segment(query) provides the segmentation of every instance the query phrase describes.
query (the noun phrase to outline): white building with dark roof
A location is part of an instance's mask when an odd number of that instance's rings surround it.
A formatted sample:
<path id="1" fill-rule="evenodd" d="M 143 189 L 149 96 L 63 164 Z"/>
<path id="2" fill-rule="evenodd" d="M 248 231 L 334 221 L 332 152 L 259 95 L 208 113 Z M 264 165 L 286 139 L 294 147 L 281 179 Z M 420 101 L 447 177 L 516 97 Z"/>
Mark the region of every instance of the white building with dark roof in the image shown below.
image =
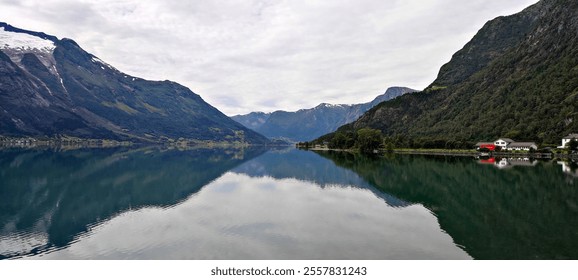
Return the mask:
<path id="1" fill-rule="evenodd" d="M 537 150 L 538 148 L 537 144 L 533 142 L 513 142 L 508 145 L 507 145 L 506 149 L 509 151 L 524 151 Z"/>
<path id="2" fill-rule="evenodd" d="M 495 141 L 494 140 L 494 145 L 503 149 L 504 149 L 511 143 L 515 142 L 514 140 L 507 138 L 501 138 Z"/>
<path id="3" fill-rule="evenodd" d="M 480 142 L 476 144 L 477 149 L 484 148 L 489 148 L 492 152 L 496 148 L 501 148 L 498 150 L 509 151 L 523 151 L 538 150 L 538 145 L 534 142 L 517 142 L 509 138 L 500 138 L 491 143 L 487 142 Z"/>
<path id="4" fill-rule="evenodd" d="M 573 133 L 563 138 L 562 139 L 562 145 L 557 148 L 566 148 L 566 145 L 573 139 L 574 139 L 578 140 L 578 134 L 574 133 Z"/>

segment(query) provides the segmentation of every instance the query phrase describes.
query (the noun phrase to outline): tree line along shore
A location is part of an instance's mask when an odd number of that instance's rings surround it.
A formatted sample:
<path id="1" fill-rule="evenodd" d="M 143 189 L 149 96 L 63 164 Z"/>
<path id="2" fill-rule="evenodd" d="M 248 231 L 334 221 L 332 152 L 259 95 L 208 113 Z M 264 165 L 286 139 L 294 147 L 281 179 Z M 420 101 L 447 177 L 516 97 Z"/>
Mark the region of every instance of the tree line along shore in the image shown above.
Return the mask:
<path id="1" fill-rule="evenodd" d="M 368 154 L 387 152 L 422 154 L 438 154 L 491 155 L 507 156 L 510 155 L 532 155 L 536 157 L 543 157 L 555 155 L 563 155 L 578 156 L 578 139 L 573 139 L 562 148 L 554 144 L 542 144 L 535 149 L 531 148 L 526 151 L 514 151 L 502 150 L 500 146 L 493 150 L 482 148 L 476 149 L 474 142 L 460 139 L 453 140 L 441 139 L 430 139 L 426 137 L 411 139 L 402 136 L 384 137 L 379 129 L 363 128 L 353 132 L 352 131 L 344 132 L 338 131 L 309 142 L 302 142 L 296 143 L 296 148 L 309 149 L 342 150 L 353 151 Z"/>

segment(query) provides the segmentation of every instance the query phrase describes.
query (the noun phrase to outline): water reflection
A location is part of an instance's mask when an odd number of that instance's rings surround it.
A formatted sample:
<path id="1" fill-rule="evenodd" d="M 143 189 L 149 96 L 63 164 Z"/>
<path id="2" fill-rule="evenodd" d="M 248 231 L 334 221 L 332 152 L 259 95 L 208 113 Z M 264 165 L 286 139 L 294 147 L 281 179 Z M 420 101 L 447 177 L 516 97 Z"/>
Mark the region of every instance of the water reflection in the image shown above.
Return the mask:
<path id="1" fill-rule="evenodd" d="M 526 157 L 515 157 L 505 158 L 485 157 L 481 157 L 477 162 L 481 164 L 486 164 L 493 165 L 498 168 L 503 169 L 511 168 L 517 166 L 529 167 L 533 167 L 537 165 L 539 161 L 537 159 Z"/>
<path id="2" fill-rule="evenodd" d="M 205 150 L 186 152 L 147 150 L 135 151 L 96 150 L 59 153 L 46 151 L 24 152 L 3 152 L 0 163 L 3 186 L 1 192 L 12 199 L 1 199 L 7 210 L 1 218 L 0 251 L 3 257 L 23 257 L 57 259 L 465 259 L 470 258 L 440 227 L 437 218 L 424 206 L 407 202 L 383 192 L 355 172 L 336 165 L 331 161 L 313 153 L 295 150 L 271 151 L 257 157 L 263 151 L 239 153 L 234 151 Z"/>
<path id="3" fill-rule="evenodd" d="M 487 159 L 487 164 L 469 158 L 410 156 L 390 156 L 383 158 L 370 158 L 347 153 L 325 152 L 314 153 L 291 149 L 270 151 L 225 149 L 184 151 L 151 149 L 129 150 L 119 148 L 54 152 L 47 150 L 0 150 L 0 258 L 97 259 L 468 259 L 578 259 L 578 180 L 569 179 L 577 167 L 571 161 L 549 162 L 518 159 Z M 494 168 L 502 163 L 511 168 Z"/>
<path id="4" fill-rule="evenodd" d="M 507 169 L 519 166 L 522 167 L 535 167 L 541 162 L 545 163 L 551 161 L 548 159 L 538 159 L 527 157 L 517 157 L 515 158 L 511 157 L 507 158 L 485 157 L 478 157 L 477 160 L 478 163 L 484 165 L 492 165 L 500 169 Z M 561 169 L 564 174 L 571 179 L 578 177 L 578 164 L 575 159 L 568 158 L 564 160 L 558 159 L 553 160 L 556 164 L 561 166 Z"/>
<path id="5" fill-rule="evenodd" d="M 191 151 L 183 151 L 148 149 L 135 150 L 115 149 L 84 150 L 57 152 L 50 150 L 13 150 L 0 150 L 0 255 L 0 259 L 40 253 L 65 247 L 91 228 L 124 212 L 149 207 L 170 207 L 199 191 L 202 187 L 220 176 L 228 170 L 265 151 L 253 150 L 224 150 L 202 149 Z"/>
<path id="6" fill-rule="evenodd" d="M 578 164 L 577 162 L 572 160 L 567 161 L 563 161 L 559 160 L 556 163 L 562 167 L 562 171 L 569 176 L 578 178 Z"/>
<path id="7" fill-rule="evenodd" d="M 252 177 L 272 177 L 276 179 L 295 179 L 314 183 L 322 188 L 329 186 L 337 186 L 359 188 L 371 191 L 375 196 L 384 200 L 389 206 L 396 207 L 405 207 L 412 204 L 375 188 L 375 186 L 367 181 L 356 173 L 348 169 L 335 165 L 332 161 L 311 152 L 293 149 L 286 149 L 284 150 L 272 151 L 239 166 L 231 171 L 237 173 L 246 174 Z M 382 175 L 386 176 L 389 174 L 385 173 Z"/>
<path id="8" fill-rule="evenodd" d="M 406 201 L 423 204 L 434 212 L 438 218 L 442 229 L 449 233 L 457 244 L 461 245 L 472 257 L 480 259 L 578 259 L 578 181 L 566 179 L 556 162 L 531 162 L 532 168 L 509 168 L 505 169 L 493 168 L 503 160 L 487 159 L 488 165 L 481 165 L 469 158 L 450 157 L 394 156 L 373 161 L 361 160 L 356 156 L 337 153 L 319 153 L 323 156 L 332 160 L 338 165 L 352 170 L 381 190 Z M 529 165 L 526 161 L 507 161 L 506 166 L 521 165 Z"/>
<path id="9" fill-rule="evenodd" d="M 449 259 L 469 258 L 465 252 L 454 245 L 450 236 L 442 232 L 434 216 L 422 206 L 416 205 L 401 209 L 389 207 L 370 192 L 357 189 L 329 186 L 323 189 L 313 184 L 293 179 L 277 180 L 271 177 L 253 178 L 243 174 L 227 173 L 201 190 L 185 202 L 167 209 L 149 208 L 128 212 L 92 229 L 93 233 L 68 247 L 41 257 L 53 259 L 218 259 Z"/>

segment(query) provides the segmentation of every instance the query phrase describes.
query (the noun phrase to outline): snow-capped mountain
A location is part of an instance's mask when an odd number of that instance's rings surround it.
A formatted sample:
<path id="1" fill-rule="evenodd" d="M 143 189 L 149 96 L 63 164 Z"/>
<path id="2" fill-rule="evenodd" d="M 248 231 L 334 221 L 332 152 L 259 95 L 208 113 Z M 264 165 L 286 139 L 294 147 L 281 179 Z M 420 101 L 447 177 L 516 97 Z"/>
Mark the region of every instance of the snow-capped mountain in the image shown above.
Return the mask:
<path id="1" fill-rule="evenodd" d="M 361 104 L 336 104 L 322 103 L 313 108 L 307 109 L 302 109 L 295 112 L 277 111 L 270 113 L 254 112 L 249 114 L 233 116 L 232 119 L 270 138 L 278 138 L 293 141 L 308 141 L 336 130 L 338 127 L 357 120 L 361 115 L 373 107 L 380 103 L 397 97 L 409 92 L 416 92 L 412 89 L 403 87 L 390 87 L 384 94 L 380 95 L 370 102 Z"/>
<path id="2" fill-rule="evenodd" d="M 0 49 L 7 50 L 13 50 L 20 53 L 29 52 L 52 53 L 56 46 L 55 44 L 56 38 L 32 33 L 25 33 L 15 28 L 11 28 L 8 24 L 3 24 L 0 28 L 0 42 L 2 42 Z"/>
<path id="3" fill-rule="evenodd" d="M 9 136 L 44 136 L 65 135 L 90 138 L 129 139 L 135 141 L 154 142 L 179 138 L 218 141 L 241 141 L 255 143 L 267 143 L 266 138 L 238 124 L 207 103 L 202 98 L 185 87 L 174 82 L 166 81 L 149 81 L 128 75 L 83 50 L 80 46 L 70 39 L 60 39 L 43 33 L 24 30 L 13 27 L 5 23 L 0 23 L 0 135 Z"/>

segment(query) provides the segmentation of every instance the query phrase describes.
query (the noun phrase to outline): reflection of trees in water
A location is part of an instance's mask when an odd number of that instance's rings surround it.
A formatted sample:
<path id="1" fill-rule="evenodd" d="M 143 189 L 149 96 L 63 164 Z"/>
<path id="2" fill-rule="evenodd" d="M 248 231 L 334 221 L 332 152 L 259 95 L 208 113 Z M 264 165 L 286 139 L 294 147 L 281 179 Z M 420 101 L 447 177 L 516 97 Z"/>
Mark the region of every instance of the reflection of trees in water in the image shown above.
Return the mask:
<path id="1" fill-rule="evenodd" d="M 148 149 L 135 150 L 113 149 L 97 149 L 60 152 L 33 150 L 0 150 L 0 204 L 2 208 L 0 212 L 0 236 L 20 235 L 25 236 L 45 236 L 47 240 L 26 253 L 36 253 L 52 248 L 66 246 L 79 234 L 86 231 L 90 225 L 105 221 L 125 211 L 151 206 L 164 207 L 175 205 L 198 191 L 204 186 L 234 167 L 260 154 L 262 150 L 215 149 L 201 149 L 189 151 L 183 151 Z M 14 252 L 0 252 L 0 258 L 11 257 Z"/>
<path id="2" fill-rule="evenodd" d="M 293 178 L 315 182 L 321 186 L 328 184 L 352 185 L 369 189 L 395 207 L 394 197 L 406 204 L 419 203 L 429 208 L 437 216 L 442 228 L 473 257 L 483 259 L 550 259 L 578 258 L 578 181 L 567 181 L 557 164 L 539 162 L 535 168 L 512 168 L 501 170 L 490 166 L 480 165 L 468 158 L 388 155 L 384 158 L 371 158 L 355 154 L 331 152 L 318 153 L 284 151 L 266 154 L 251 161 L 263 151 L 218 150 L 178 151 L 136 150 L 113 149 L 109 150 L 84 150 L 64 152 L 0 150 L 0 238 L 19 235 L 35 242 L 33 248 L 16 252 L 0 251 L 0 258 L 14 256 L 14 253 L 36 253 L 68 245 L 77 235 L 82 234 L 89 228 L 127 210 L 151 206 L 166 207 L 177 204 L 229 170 L 254 176 L 271 176 L 275 178 Z"/>
<path id="3" fill-rule="evenodd" d="M 535 168 L 513 168 L 502 170 L 489 166 L 477 164 L 473 159 L 456 157 L 392 156 L 378 160 L 367 159 L 362 156 L 342 153 L 318 153 L 332 160 L 338 165 L 354 171 L 381 190 L 412 203 L 421 203 L 433 211 L 438 217 L 441 227 L 453 237 L 456 243 L 462 245 L 471 256 L 481 259 L 578 259 L 578 182 L 565 180 L 556 164 L 539 162 Z"/>
<path id="4" fill-rule="evenodd" d="M 292 148 L 273 152 L 273 151 L 264 154 L 232 170 L 233 172 L 245 174 L 254 177 L 259 177 L 268 176 L 277 179 L 295 179 L 303 181 L 313 182 L 323 188 L 328 185 L 335 186 L 357 187 L 369 190 L 376 196 L 384 201 L 389 205 L 393 207 L 405 207 L 411 204 L 387 193 L 385 193 L 377 189 L 356 173 L 348 169 L 335 165 L 332 161 L 311 152 L 293 149 Z M 380 158 L 374 155 L 364 156 L 364 159 L 371 160 Z M 341 153 L 344 155 L 351 155 L 347 153 Z"/>

